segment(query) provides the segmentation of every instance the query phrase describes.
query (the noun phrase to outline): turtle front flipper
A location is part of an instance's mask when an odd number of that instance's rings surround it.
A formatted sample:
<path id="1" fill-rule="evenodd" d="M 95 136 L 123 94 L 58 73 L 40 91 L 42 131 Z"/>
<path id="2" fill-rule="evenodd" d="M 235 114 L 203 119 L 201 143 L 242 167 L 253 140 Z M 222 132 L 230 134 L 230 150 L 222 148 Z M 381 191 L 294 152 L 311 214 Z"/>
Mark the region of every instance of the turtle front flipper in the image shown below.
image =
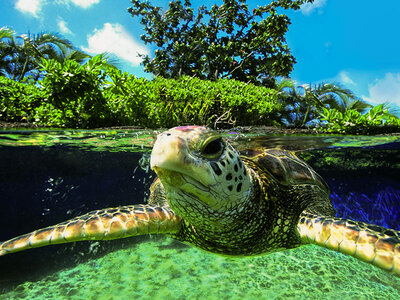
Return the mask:
<path id="1" fill-rule="evenodd" d="M 382 269 L 395 274 L 400 277 L 400 232 L 382 227 L 354 221 L 330 217 L 324 217 L 304 212 L 300 215 L 300 219 L 297 227 L 300 235 L 303 241 L 314 244 L 352 256 L 363 261 L 370 263 Z"/>
<path id="2" fill-rule="evenodd" d="M 179 231 L 181 223 L 181 218 L 170 209 L 146 205 L 131 205 L 94 211 L 62 223 L 19 236 L 10 240 L 0 243 L 0 256 L 6 254 L 20 251 L 31 248 L 40 247 L 53 244 L 57 244 L 87 240 L 108 240 L 133 236 L 140 235 L 162 233 L 175 233 Z"/>

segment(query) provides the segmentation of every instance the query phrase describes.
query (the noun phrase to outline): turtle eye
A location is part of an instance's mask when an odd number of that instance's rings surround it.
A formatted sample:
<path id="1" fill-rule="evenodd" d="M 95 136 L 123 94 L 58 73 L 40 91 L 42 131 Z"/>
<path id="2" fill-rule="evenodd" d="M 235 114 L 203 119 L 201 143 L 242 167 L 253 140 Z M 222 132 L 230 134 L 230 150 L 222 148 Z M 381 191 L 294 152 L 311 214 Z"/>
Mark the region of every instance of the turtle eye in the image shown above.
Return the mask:
<path id="1" fill-rule="evenodd" d="M 222 138 L 219 138 L 212 140 L 205 145 L 201 152 L 202 152 L 203 155 L 208 156 L 219 156 L 222 152 L 224 148 L 224 146 Z"/>

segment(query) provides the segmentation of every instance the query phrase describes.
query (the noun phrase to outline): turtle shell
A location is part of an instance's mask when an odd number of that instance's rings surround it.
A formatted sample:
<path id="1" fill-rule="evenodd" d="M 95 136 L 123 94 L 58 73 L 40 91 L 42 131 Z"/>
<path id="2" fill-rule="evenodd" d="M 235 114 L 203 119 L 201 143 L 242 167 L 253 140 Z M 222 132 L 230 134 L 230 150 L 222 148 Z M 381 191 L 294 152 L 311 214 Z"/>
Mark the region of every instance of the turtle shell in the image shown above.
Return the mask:
<path id="1" fill-rule="evenodd" d="M 280 149 L 268 149 L 263 151 L 245 151 L 245 156 L 253 161 L 263 170 L 271 174 L 279 182 L 284 185 L 314 184 L 318 185 L 325 191 L 329 192 L 329 188 L 321 176 L 316 173 L 309 165 L 297 157 L 294 152 Z"/>

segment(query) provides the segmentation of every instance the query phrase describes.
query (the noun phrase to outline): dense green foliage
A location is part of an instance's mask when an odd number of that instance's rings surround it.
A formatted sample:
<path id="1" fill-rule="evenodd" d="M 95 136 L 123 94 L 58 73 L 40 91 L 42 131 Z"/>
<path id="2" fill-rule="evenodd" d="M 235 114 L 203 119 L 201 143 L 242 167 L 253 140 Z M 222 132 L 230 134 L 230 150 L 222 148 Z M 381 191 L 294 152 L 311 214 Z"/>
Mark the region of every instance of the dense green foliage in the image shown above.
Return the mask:
<path id="1" fill-rule="evenodd" d="M 251 10 L 244 0 L 223 0 L 220 6 L 215 4 L 209 9 L 203 5 L 195 11 L 189 0 L 174 0 L 169 2 L 168 9 L 164 12 L 162 8 L 151 4 L 147 1 L 131 0 L 133 7 L 128 9 L 132 16 L 137 16 L 144 26 L 145 34 L 140 37 L 146 43 L 154 44 L 157 48 L 152 59 L 147 55 L 143 55 L 145 70 L 157 76 L 168 78 L 177 78 L 183 75 L 195 76 L 201 79 L 215 80 L 219 78 L 229 78 L 247 82 L 258 83 L 262 82 L 268 86 L 273 85 L 275 76 L 288 76 L 292 70 L 295 59 L 291 54 L 284 37 L 291 22 L 287 15 L 278 13 L 278 9 L 299 9 L 300 5 L 314 0 L 275 0 Z"/>
<path id="2" fill-rule="evenodd" d="M 175 80 L 158 77 L 152 81 L 137 78 L 108 65 L 100 55 L 81 65 L 71 60 L 63 64 L 53 60 L 43 60 L 41 70 L 47 74 L 38 86 L 20 83 L 1 77 L 2 83 L 0 89 L 0 106 L 5 112 L 0 118 L 4 120 L 17 121 L 25 120 L 48 126 L 90 128 L 115 125 L 130 125 L 146 127 L 168 127 L 186 124 L 203 124 L 215 127 L 229 127 L 235 125 L 247 125 L 278 124 L 280 113 L 285 107 L 277 100 L 275 90 L 233 80 L 223 79 L 216 81 L 207 81 L 184 76 Z"/>
<path id="3" fill-rule="evenodd" d="M 192 124 L 206 125 L 216 128 L 222 128 L 245 125 L 286 125 L 298 127 L 305 124 L 317 124 L 316 129 L 325 132 L 354 134 L 367 134 L 400 130 L 400 120 L 388 111 L 384 105 L 379 105 L 366 112 L 368 105 L 353 97 L 352 92 L 333 84 L 300 87 L 303 93 L 297 92 L 293 82 L 282 81 L 280 89 L 272 89 L 230 79 L 220 79 L 215 81 L 203 80 L 193 77 L 183 76 L 177 79 L 168 79 L 160 77 L 150 80 L 136 77 L 109 65 L 103 56 L 99 55 L 82 64 L 72 60 L 61 63 L 55 60 L 42 59 L 40 71 L 47 75 L 36 84 L 34 80 L 19 82 L 0 75 L 0 120 L 18 122 L 24 121 L 52 127 L 91 128 L 110 126 L 135 126 L 153 128 Z"/>
<path id="4" fill-rule="evenodd" d="M 236 125 L 250 125 L 273 124 L 278 118 L 279 113 L 283 108 L 281 104 L 274 99 L 275 91 L 267 88 L 256 86 L 233 80 L 222 79 L 217 81 L 208 81 L 184 76 L 178 79 L 167 79 L 159 77 L 151 81 L 143 79 L 136 79 L 133 75 L 121 74 L 119 70 L 114 70 L 115 73 L 110 75 L 111 81 L 106 89 L 105 94 L 112 104 L 111 110 L 118 115 L 117 119 L 125 125 L 136 124 L 147 127 L 169 127 L 181 124 L 204 124 L 215 127 L 224 127 Z"/>
<path id="5" fill-rule="evenodd" d="M 331 109 L 323 108 L 323 112 L 321 114 L 321 120 L 326 122 L 320 129 L 321 131 L 350 134 L 370 134 L 394 131 L 398 131 L 400 128 L 400 119 L 389 112 L 385 105 L 381 104 L 370 109 L 367 113 L 363 114 L 353 108 L 342 112 L 336 109 Z"/>
<path id="6" fill-rule="evenodd" d="M 0 75 L 0 120 L 5 121 L 13 122 L 30 121 L 31 117 L 34 116 L 36 109 L 38 108 L 45 97 L 45 95 L 39 88 L 34 85 L 20 83 Z"/>
<path id="7" fill-rule="evenodd" d="M 301 87 L 304 93 L 294 92 L 297 88 L 290 82 L 281 82 L 281 89 L 272 89 L 230 79 L 220 79 L 215 81 L 203 80 L 193 77 L 183 76 L 177 79 L 168 79 L 160 77 L 150 80 L 136 77 L 109 65 L 103 56 L 99 55 L 82 64 L 72 60 L 61 63 L 55 60 L 42 59 L 40 71 L 47 75 L 35 84 L 35 80 L 19 82 L 0 75 L 0 120 L 18 122 L 24 121 L 52 127 L 91 128 L 110 126 L 135 126 L 153 128 L 192 124 L 206 125 L 216 128 L 222 128 L 245 125 L 285 125 L 300 127 L 307 125 L 317 124 L 316 130 L 326 132 L 356 134 L 366 134 L 400 130 L 400 121 L 381 104 L 365 112 L 369 106 L 356 98 L 347 90 L 333 84 L 327 84 L 313 87 L 305 86 Z"/>
<path id="8" fill-rule="evenodd" d="M 98 126 L 105 126 L 110 124 L 109 116 L 110 114 L 107 108 L 107 101 L 103 95 L 102 90 L 103 85 L 107 76 L 105 62 L 100 56 L 96 56 L 83 65 L 81 65 L 75 61 L 69 60 L 62 64 L 54 60 L 42 60 L 41 70 L 47 74 L 39 84 L 47 96 L 36 111 L 35 119 L 41 123 L 52 126 L 61 126 L 87 128 L 92 128 Z"/>

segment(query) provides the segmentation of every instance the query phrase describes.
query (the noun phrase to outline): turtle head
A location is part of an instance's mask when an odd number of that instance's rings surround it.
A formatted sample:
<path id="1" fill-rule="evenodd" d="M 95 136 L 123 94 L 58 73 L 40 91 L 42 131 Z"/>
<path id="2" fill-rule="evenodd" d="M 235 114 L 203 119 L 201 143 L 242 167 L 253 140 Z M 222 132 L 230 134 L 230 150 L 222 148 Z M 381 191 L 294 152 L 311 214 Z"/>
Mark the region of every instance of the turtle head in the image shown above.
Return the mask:
<path id="1" fill-rule="evenodd" d="M 222 216 L 227 219 L 231 215 L 237 215 L 239 210 L 243 209 L 246 201 L 250 197 L 252 186 L 251 170 L 247 169 L 236 150 L 217 132 L 204 127 L 194 126 L 175 127 L 160 134 L 154 145 L 151 157 L 151 166 L 159 177 L 166 192 L 168 202 L 173 210 L 181 216 L 192 221 L 211 218 L 210 213 L 220 220 Z"/>

